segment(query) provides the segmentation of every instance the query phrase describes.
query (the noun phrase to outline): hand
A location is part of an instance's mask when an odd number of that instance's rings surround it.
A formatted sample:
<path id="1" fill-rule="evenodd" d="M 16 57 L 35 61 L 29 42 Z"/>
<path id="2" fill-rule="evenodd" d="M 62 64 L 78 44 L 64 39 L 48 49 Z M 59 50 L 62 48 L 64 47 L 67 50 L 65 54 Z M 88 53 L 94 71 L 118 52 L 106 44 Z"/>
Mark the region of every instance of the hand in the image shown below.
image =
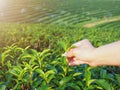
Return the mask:
<path id="1" fill-rule="evenodd" d="M 81 41 L 80 41 L 72 45 L 73 46 L 77 47 L 75 48 L 73 48 L 69 50 L 69 51 L 65 53 L 65 57 L 66 56 L 70 66 L 82 64 L 88 64 L 92 66 L 96 66 L 96 65 L 93 60 L 92 57 L 93 57 L 93 53 L 95 49 L 90 42 L 86 39 Z"/>

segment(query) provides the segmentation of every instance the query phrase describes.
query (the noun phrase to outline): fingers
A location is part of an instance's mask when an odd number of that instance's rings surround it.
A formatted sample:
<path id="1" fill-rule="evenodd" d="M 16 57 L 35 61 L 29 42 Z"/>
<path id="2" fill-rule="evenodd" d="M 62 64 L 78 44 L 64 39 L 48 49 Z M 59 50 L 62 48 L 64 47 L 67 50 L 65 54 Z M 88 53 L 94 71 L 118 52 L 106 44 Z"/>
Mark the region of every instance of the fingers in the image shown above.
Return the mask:
<path id="1" fill-rule="evenodd" d="M 74 61 L 70 62 L 69 63 L 70 66 L 74 66 L 82 64 L 88 64 L 88 62 L 86 62 L 79 60 L 72 60 Z"/>
<path id="2" fill-rule="evenodd" d="M 74 49 L 70 49 L 69 51 L 64 53 L 63 55 L 69 58 L 70 57 L 71 57 L 75 56 Z"/>
<path id="3" fill-rule="evenodd" d="M 75 54 L 76 53 L 76 49 L 72 49 L 68 52 L 67 52 L 64 54 L 66 57 L 70 66 L 74 66 L 82 64 L 88 64 L 88 62 L 80 60 L 80 58 L 77 58 Z"/>
<path id="4" fill-rule="evenodd" d="M 88 39 L 85 39 L 83 40 L 73 44 L 72 46 L 81 47 L 93 47 L 93 46 L 89 41 Z"/>
<path id="5" fill-rule="evenodd" d="M 88 62 L 83 61 L 79 60 L 75 57 L 74 56 L 72 57 L 67 57 L 68 62 L 70 66 L 73 66 L 83 64 L 88 64 Z"/>
<path id="6" fill-rule="evenodd" d="M 73 62 L 75 59 L 74 55 L 73 57 L 67 57 L 68 62 Z"/>
<path id="7" fill-rule="evenodd" d="M 78 42 L 72 45 L 73 46 L 75 46 L 75 48 L 72 48 L 63 54 L 63 56 L 65 56 L 66 57 L 68 61 L 70 66 L 72 66 L 82 64 L 89 64 L 87 61 L 88 58 L 87 57 L 89 52 L 94 49 L 94 48 L 91 43 L 90 43 L 88 39 L 84 39 L 84 40 Z"/>
<path id="8" fill-rule="evenodd" d="M 72 46 L 76 46 L 76 48 L 72 48 L 67 52 L 65 52 L 62 56 L 70 57 L 75 56 L 75 52 L 79 50 L 76 49 L 80 48 L 78 49 L 83 48 L 89 48 L 93 49 L 94 48 L 91 43 L 90 43 L 88 39 L 84 39 L 84 40 L 78 42 L 72 45 Z"/>
<path id="9" fill-rule="evenodd" d="M 89 42 L 88 39 L 83 39 L 85 40 L 82 40 L 78 42 L 73 44 L 73 46 L 78 46 L 78 47 L 82 45 L 87 42 Z"/>

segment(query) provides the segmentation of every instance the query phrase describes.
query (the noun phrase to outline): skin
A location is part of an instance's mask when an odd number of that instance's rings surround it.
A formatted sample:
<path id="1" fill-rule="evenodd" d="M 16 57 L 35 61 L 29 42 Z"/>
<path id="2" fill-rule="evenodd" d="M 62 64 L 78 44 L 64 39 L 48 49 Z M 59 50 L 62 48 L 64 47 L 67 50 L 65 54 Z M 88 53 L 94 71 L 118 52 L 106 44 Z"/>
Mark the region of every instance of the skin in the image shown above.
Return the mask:
<path id="1" fill-rule="evenodd" d="M 97 48 L 94 47 L 89 41 L 90 40 L 85 39 L 83 40 L 78 42 L 72 45 L 73 46 L 75 47 L 73 49 L 72 47 L 69 51 L 65 52 L 64 57 L 65 55 L 68 61 L 70 66 L 78 65 L 83 64 L 89 64 L 91 66 L 98 66 L 105 65 L 116 66 L 120 66 L 120 41 L 114 42 L 110 44 L 104 45 Z"/>

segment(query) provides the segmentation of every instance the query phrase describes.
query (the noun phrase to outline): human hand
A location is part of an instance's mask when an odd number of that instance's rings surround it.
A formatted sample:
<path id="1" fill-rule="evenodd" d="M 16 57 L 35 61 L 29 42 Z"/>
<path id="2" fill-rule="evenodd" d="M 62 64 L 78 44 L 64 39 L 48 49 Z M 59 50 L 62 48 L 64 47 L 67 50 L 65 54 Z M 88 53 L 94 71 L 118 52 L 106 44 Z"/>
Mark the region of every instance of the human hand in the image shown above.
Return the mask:
<path id="1" fill-rule="evenodd" d="M 75 46 L 75 48 L 71 48 L 69 51 L 65 52 L 64 57 L 65 55 L 67 59 L 70 66 L 72 66 L 82 64 L 88 64 L 92 66 L 96 66 L 93 59 L 92 60 L 93 56 L 93 53 L 95 49 L 90 42 L 86 39 L 83 40 L 78 42 L 72 45 L 73 46 Z"/>

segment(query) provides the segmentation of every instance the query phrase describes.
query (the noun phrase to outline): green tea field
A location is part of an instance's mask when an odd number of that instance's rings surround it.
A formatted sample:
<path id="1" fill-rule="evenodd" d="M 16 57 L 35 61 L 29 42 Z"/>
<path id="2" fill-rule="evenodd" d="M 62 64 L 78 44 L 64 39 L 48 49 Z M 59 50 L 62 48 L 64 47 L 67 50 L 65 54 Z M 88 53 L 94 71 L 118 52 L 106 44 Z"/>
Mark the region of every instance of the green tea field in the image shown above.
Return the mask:
<path id="1" fill-rule="evenodd" d="M 76 66 L 69 66 L 66 57 L 63 57 L 62 54 L 67 51 L 70 46 L 74 43 L 84 39 L 88 39 L 96 48 L 100 46 L 120 40 L 120 0 L 22 0 L 0 0 L 0 90 L 120 90 L 120 68 L 117 66 L 101 66 L 95 67 L 84 64 Z"/>

